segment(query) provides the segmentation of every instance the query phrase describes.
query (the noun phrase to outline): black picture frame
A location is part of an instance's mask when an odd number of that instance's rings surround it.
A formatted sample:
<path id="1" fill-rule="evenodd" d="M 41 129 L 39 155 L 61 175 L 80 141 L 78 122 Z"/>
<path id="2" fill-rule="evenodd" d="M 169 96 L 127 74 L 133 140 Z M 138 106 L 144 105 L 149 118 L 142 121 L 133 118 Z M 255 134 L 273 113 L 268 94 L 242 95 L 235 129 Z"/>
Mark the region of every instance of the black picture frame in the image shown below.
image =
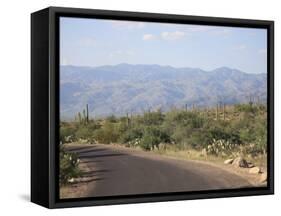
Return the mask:
<path id="1" fill-rule="evenodd" d="M 31 201 L 48 208 L 54 208 L 87 206 L 132 203 L 200 199 L 274 194 L 274 21 L 238 19 L 194 16 L 148 13 L 86 9 L 54 7 L 50 7 L 45 9 L 32 13 L 31 18 Z M 124 20 L 137 21 L 193 24 L 240 27 L 257 28 L 267 28 L 267 47 L 268 95 L 267 99 L 268 111 L 268 182 L 266 187 L 205 191 L 168 193 L 144 195 L 129 195 L 109 197 L 89 198 L 79 198 L 63 200 L 59 199 L 58 177 L 59 171 L 58 161 L 59 123 L 59 31 L 59 24 L 58 20 L 60 16 L 69 17 L 94 18 Z"/>

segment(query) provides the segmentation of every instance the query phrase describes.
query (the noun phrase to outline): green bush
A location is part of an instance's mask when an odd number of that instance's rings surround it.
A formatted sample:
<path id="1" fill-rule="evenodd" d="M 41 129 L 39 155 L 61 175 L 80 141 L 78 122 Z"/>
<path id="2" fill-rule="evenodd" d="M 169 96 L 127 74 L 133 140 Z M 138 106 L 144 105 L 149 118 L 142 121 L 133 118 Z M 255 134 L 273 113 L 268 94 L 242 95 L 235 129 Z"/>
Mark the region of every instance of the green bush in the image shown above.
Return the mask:
<path id="1" fill-rule="evenodd" d="M 208 131 L 204 130 L 198 130 L 191 133 L 189 138 L 186 140 L 185 147 L 192 148 L 197 150 L 201 150 L 201 149 L 206 147 L 207 145 L 211 143 L 212 139 L 212 138 L 208 133 Z"/>
<path id="2" fill-rule="evenodd" d="M 93 131 L 89 128 L 85 126 L 81 126 L 81 128 L 80 126 L 76 132 L 75 131 L 75 135 L 78 139 L 82 139 L 89 140 L 93 138 Z"/>
<path id="3" fill-rule="evenodd" d="M 138 139 L 142 138 L 144 132 L 142 131 L 145 130 L 141 127 L 133 127 L 135 128 L 131 128 L 124 132 L 120 137 L 119 141 L 123 143 L 127 143 L 136 139 Z"/>
<path id="4" fill-rule="evenodd" d="M 224 156 L 231 155 L 239 151 L 239 147 L 237 145 L 233 144 L 228 141 L 222 140 L 216 140 L 214 139 L 212 143 L 209 145 L 208 145 L 206 149 L 208 155 L 209 154 Z"/>
<path id="5" fill-rule="evenodd" d="M 239 104 L 235 105 L 235 111 L 238 112 L 254 113 L 257 113 L 258 109 L 258 107 L 253 105 L 254 104 Z"/>
<path id="6" fill-rule="evenodd" d="M 75 141 L 76 140 L 75 131 L 76 133 L 76 128 L 72 126 L 61 125 L 60 128 L 60 142 L 62 143 L 66 143 L 71 141 Z"/>
<path id="7" fill-rule="evenodd" d="M 111 143 L 117 142 L 119 135 L 114 123 L 107 121 L 106 121 L 103 126 L 99 129 L 97 129 L 94 133 L 93 137 L 100 143 L 108 144 Z"/>
<path id="8" fill-rule="evenodd" d="M 173 140 L 177 143 L 181 145 L 186 144 L 187 140 L 189 139 L 191 134 L 192 134 L 191 129 L 188 127 L 183 127 L 179 125 L 180 126 L 176 126 L 172 132 L 171 135 L 172 140 Z"/>
<path id="9" fill-rule="evenodd" d="M 171 140 L 168 134 L 165 133 L 165 132 L 158 128 L 154 126 L 149 126 L 144 129 L 144 133 L 141 139 L 140 140 L 140 147 L 144 149 L 145 150 L 149 150 L 155 147 L 159 147 L 158 146 L 161 142 L 164 143 L 169 143 Z"/>
<path id="10" fill-rule="evenodd" d="M 256 154 L 259 153 L 266 153 L 267 149 L 267 121 L 266 123 L 265 119 L 259 118 L 261 119 L 258 119 L 255 125 L 255 139 L 253 143 L 255 143 Z"/>
<path id="11" fill-rule="evenodd" d="M 147 134 L 145 134 L 140 141 L 140 142 L 139 146 L 143 149 L 149 151 L 147 150 L 151 150 L 154 146 L 158 146 L 159 145 L 161 141 L 159 137 L 154 136 Z"/>
<path id="12" fill-rule="evenodd" d="M 107 116 L 106 121 L 113 123 L 116 123 L 118 121 L 116 117 L 113 115 L 112 115 L 108 117 Z"/>
<path id="13" fill-rule="evenodd" d="M 81 175 L 81 171 L 80 171 L 78 166 L 79 164 L 79 160 L 76 153 L 66 153 L 62 145 L 60 145 L 60 165 L 59 182 L 61 185 L 66 184 L 67 184 L 70 179 L 79 177 Z"/>
<path id="14" fill-rule="evenodd" d="M 209 140 L 214 140 L 212 139 L 219 140 L 224 140 L 230 142 L 230 143 L 241 144 L 241 141 L 238 133 L 237 135 L 236 132 L 233 130 L 228 130 L 225 128 L 217 127 L 213 127 L 215 128 L 211 128 L 208 132 L 210 133 L 206 136 L 209 136 Z"/>
<path id="15" fill-rule="evenodd" d="M 161 125 L 163 123 L 164 117 L 164 116 L 160 110 L 159 111 L 153 112 L 148 112 L 144 113 L 144 115 L 143 116 L 138 118 L 138 122 L 147 126 L 154 125 Z"/>
<path id="16" fill-rule="evenodd" d="M 167 114 L 165 119 L 166 123 L 171 124 L 182 125 L 180 126 L 195 128 L 200 128 L 202 127 L 204 123 L 204 119 L 198 115 L 199 114 L 194 112 L 178 111 L 174 111 L 167 113 Z"/>

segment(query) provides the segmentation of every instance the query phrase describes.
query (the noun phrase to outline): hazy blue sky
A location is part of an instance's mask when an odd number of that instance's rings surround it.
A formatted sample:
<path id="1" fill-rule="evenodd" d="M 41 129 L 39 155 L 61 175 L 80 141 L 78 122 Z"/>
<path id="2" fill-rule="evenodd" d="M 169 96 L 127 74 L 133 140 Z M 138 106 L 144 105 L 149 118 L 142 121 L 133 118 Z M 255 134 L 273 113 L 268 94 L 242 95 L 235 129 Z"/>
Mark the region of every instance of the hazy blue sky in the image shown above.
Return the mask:
<path id="1" fill-rule="evenodd" d="M 61 18 L 60 23 L 60 49 L 61 53 L 60 60 L 62 65 L 92 66 L 109 65 L 113 65 L 121 63 L 138 64 L 151 64 L 168 65 L 176 67 L 191 67 L 200 68 L 206 70 L 212 70 L 219 67 L 225 66 L 238 69 L 248 73 L 266 73 L 267 61 L 266 56 L 267 42 L 266 29 L 260 29 L 224 27 L 172 24 L 141 22 L 101 20 L 97 19 L 73 18 Z"/>

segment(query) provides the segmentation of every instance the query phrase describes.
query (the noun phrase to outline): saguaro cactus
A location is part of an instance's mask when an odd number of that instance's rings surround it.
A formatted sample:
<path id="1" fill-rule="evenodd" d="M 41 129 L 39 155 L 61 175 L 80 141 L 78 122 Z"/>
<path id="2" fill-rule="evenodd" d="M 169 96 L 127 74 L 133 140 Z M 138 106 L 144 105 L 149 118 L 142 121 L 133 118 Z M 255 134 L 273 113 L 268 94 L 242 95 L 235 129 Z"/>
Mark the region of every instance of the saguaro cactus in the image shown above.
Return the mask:
<path id="1" fill-rule="evenodd" d="M 78 120 L 80 124 L 82 120 L 81 114 L 82 113 L 78 112 Z"/>
<path id="2" fill-rule="evenodd" d="M 130 119 L 128 111 L 126 114 L 127 120 L 127 125 L 129 128 L 130 124 Z"/>
<path id="3" fill-rule="evenodd" d="M 83 121 L 85 124 L 86 120 L 85 122 L 86 118 L 86 113 L 84 108 L 83 110 Z"/>
<path id="4" fill-rule="evenodd" d="M 216 109 L 216 120 L 218 120 L 218 115 L 219 117 L 218 113 L 219 115 L 219 104 L 217 104 Z"/>
<path id="5" fill-rule="evenodd" d="M 250 95 L 249 98 L 249 105 L 252 106 L 253 104 L 253 97 L 254 99 L 253 95 Z"/>
<path id="6" fill-rule="evenodd" d="M 225 112 L 226 106 L 224 102 L 223 105 L 223 120 L 225 120 L 226 116 Z"/>
<path id="7" fill-rule="evenodd" d="M 89 113 L 88 104 L 86 104 L 86 121 L 88 124 L 89 120 Z"/>

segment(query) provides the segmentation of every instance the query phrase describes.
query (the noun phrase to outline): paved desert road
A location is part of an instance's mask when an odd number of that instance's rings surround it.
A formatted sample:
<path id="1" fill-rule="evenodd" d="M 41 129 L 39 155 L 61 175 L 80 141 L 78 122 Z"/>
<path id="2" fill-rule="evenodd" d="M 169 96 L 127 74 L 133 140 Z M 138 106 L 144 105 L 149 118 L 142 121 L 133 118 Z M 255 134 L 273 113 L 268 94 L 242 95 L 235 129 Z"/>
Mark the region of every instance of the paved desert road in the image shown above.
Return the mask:
<path id="1" fill-rule="evenodd" d="M 220 168 L 204 163 L 192 161 L 177 160 L 151 153 L 130 149 L 108 145 L 68 145 L 67 150 L 73 152 L 77 152 L 83 163 L 87 165 L 90 171 L 86 172 L 85 176 L 90 178 L 87 189 L 87 196 L 93 197 L 100 196 L 153 193 L 166 192 L 191 191 L 218 189 L 246 187 L 251 186 L 249 182 L 243 178 Z"/>

